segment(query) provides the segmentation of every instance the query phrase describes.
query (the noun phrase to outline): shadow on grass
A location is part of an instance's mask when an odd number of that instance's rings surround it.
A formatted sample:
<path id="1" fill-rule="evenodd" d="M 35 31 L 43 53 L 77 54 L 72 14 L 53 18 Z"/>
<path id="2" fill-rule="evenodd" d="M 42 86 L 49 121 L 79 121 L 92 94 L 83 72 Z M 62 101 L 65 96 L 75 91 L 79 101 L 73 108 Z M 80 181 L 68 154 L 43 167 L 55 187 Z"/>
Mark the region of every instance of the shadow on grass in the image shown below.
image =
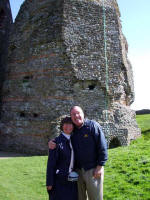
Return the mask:
<path id="1" fill-rule="evenodd" d="M 144 136 L 144 139 L 147 139 L 145 140 L 150 139 L 150 130 L 144 130 L 146 131 L 142 131 L 142 135 Z"/>
<path id="2" fill-rule="evenodd" d="M 11 152 L 0 151 L 0 159 L 6 159 L 10 158 L 23 157 L 28 157 L 39 156 L 43 156 L 41 155 L 33 155 L 25 154 L 21 153 Z"/>
<path id="3" fill-rule="evenodd" d="M 19 153 L 11 152 L 0 151 L 0 159 L 10 158 L 19 157 L 26 157 L 27 155 Z"/>

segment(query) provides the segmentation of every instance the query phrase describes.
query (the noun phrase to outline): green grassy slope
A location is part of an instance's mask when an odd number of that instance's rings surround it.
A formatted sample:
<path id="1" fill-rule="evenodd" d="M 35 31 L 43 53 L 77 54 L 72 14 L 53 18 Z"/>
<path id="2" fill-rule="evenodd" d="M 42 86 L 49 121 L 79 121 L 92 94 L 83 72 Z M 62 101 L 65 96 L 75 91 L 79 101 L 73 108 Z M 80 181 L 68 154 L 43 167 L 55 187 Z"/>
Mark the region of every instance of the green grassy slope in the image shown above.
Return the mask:
<path id="1" fill-rule="evenodd" d="M 142 137 L 132 142 L 130 146 L 125 147 L 121 147 L 114 149 L 109 149 L 109 159 L 106 165 L 105 170 L 104 196 L 104 199 L 109 200 L 150 200 L 150 115 L 138 115 L 137 120 L 138 124 L 142 131 Z"/>

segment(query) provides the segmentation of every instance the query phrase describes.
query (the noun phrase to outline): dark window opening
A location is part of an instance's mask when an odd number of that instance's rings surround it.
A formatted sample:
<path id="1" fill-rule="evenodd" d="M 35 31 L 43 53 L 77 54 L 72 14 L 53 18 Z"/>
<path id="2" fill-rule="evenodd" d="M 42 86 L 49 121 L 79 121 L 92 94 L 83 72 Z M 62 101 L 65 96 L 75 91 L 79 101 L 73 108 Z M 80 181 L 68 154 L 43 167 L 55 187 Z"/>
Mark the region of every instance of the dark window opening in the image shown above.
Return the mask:
<path id="1" fill-rule="evenodd" d="M 16 46 L 15 45 L 11 45 L 10 48 L 10 50 L 14 51 L 12 50 L 16 49 Z"/>
<path id="2" fill-rule="evenodd" d="M 25 113 L 24 112 L 20 112 L 20 117 L 25 117 Z"/>
<path id="3" fill-rule="evenodd" d="M 25 76 L 23 79 L 23 83 L 28 83 L 31 78 L 32 80 L 33 76 L 34 75 L 29 75 L 31 76 Z"/>
<path id="4" fill-rule="evenodd" d="M 115 148 L 121 146 L 121 144 L 119 140 L 117 139 L 119 138 L 114 137 L 116 138 L 113 138 L 110 142 L 109 147 L 110 149 Z"/>
<path id="5" fill-rule="evenodd" d="M 0 11 L 0 27 L 1 29 L 4 25 L 4 20 L 6 16 L 6 15 L 3 9 L 1 10 Z"/>
<path id="6" fill-rule="evenodd" d="M 90 85 L 88 86 L 89 90 L 95 90 L 93 89 L 97 86 L 93 84 L 94 85 Z"/>
<path id="7" fill-rule="evenodd" d="M 24 80 L 28 80 L 33 78 L 33 75 L 29 75 L 31 76 L 26 76 L 25 75 Z"/>
<path id="8" fill-rule="evenodd" d="M 33 113 L 33 117 L 36 118 L 38 117 L 38 114 L 37 113 Z"/>

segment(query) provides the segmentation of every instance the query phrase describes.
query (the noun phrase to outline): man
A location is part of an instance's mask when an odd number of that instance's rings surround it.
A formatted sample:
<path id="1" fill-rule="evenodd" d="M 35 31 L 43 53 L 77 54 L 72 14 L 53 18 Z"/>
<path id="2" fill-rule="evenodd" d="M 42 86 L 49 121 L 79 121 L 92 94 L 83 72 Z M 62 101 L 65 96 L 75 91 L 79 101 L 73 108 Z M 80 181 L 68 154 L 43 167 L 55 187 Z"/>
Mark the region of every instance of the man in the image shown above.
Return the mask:
<path id="1" fill-rule="evenodd" d="M 71 139 L 74 150 L 76 162 L 76 167 L 77 171 L 79 174 L 78 186 L 79 200 L 86 200 L 88 194 L 88 199 L 91 200 L 102 200 L 103 198 L 103 187 L 104 167 L 105 163 L 107 160 L 107 147 L 104 135 L 100 125 L 96 121 L 87 119 L 84 118 L 84 113 L 81 107 L 77 106 L 73 106 L 70 111 L 71 118 L 75 126 L 72 137 Z M 49 142 L 49 147 L 52 148 L 52 142 Z"/>

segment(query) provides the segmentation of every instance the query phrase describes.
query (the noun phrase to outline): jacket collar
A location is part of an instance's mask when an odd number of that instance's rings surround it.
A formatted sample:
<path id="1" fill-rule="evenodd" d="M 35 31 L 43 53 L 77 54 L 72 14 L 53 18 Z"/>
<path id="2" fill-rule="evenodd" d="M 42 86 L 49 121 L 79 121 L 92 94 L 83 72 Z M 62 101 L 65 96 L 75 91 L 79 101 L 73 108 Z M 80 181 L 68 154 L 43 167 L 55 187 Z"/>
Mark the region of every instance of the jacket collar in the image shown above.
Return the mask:
<path id="1" fill-rule="evenodd" d="M 68 137 L 64 137 L 66 136 L 61 132 L 60 136 L 61 140 L 64 140 L 62 141 L 66 142 L 70 140 L 66 138 Z"/>
<path id="2" fill-rule="evenodd" d="M 71 136 L 71 135 L 66 134 L 63 132 L 60 133 L 67 138 L 69 140 Z"/>

